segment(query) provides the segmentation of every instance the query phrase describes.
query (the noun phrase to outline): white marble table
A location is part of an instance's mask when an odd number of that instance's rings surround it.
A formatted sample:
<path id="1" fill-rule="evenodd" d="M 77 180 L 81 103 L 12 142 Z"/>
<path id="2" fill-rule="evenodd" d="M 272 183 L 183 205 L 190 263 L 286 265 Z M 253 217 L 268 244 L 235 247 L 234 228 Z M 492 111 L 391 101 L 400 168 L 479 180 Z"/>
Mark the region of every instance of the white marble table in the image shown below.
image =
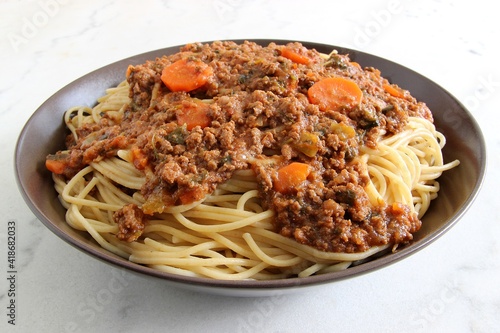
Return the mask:
<path id="1" fill-rule="evenodd" d="M 500 332 L 500 215 L 499 211 L 500 147 L 499 113 L 500 95 L 499 43 L 500 27 L 497 11 L 489 0 L 465 1 L 408 1 L 404 0 L 350 1 L 245 1 L 241 0 L 179 1 L 115 1 L 101 0 L 73 1 L 49 0 L 23 1 L 5 0 L 0 2 L 0 150 L 0 189 L 0 332 L 160 332 L 251 332 Z M 483 188 L 474 204 L 459 223 L 441 238 L 422 251 L 384 269 L 356 278 L 277 298 L 230 298 L 186 291 L 170 287 L 161 281 L 129 274 L 98 261 L 66 244 L 42 225 L 29 210 L 17 189 L 13 168 L 14 146 L 23 125 L 37 107 L 54 92 L 87 72 L 123 58 L 147 51 L 194 41 L 244 38 L 276 38 L 319 42 L 350 47 L 381 56 L 402 64 L 428 77 L 447 89 L 468 107 L 483 130 L 489 154 L 488 171 Z M 9 295 L 7 238 L 9 220 L 16 223 L 17 269 L 15 296 Z M 15 326 L 8 323 L 10 299 L 16 301 Z"/>

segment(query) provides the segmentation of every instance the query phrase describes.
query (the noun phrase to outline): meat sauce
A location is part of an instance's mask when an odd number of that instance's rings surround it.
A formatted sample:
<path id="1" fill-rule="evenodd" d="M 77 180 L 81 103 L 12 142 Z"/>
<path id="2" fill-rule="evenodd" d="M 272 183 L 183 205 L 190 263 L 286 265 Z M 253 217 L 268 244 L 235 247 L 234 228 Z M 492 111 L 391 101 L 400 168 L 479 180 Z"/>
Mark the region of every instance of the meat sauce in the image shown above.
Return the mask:
<path id="1" fill-rule="evenodd" d="M 277 233 L 322 251 L 345 252 L 364 251 L 375 245 L 407 243 L 422 224 L 408 206 L 399 203 L 371 205 L 364 188 L 369 180 L 365 164 L 358 157 L 361 144 L 375 148 L 380 135 L 390 135 L 401 131 L 411 115 L 432 120 L 432 116 L 425 104 L 417 101 L 406 91 L 392 85 L 374 68 L 363 69 L 346 55 L 332 53 L 328 58 L 295 42 L 284 46 L 272 43 L 265 47 L 252 43 L 215 42 L 211 44 L 192 43 L 182 47 L 179 53 L 162 57 L 128 69 L 127 73 L 131 102 L 127 105 L 121 121 L 104 116 L 99 123 L 79 128 L 79 141 L 67 137 L 69 153 L 48 156 L 48 160 L 61 160 L 66 164 L 62 174 L 68 178 L 92 161 L 115 155 L 117 150 L 126 148 L 131 150 L 135 166 L 148 175 L 141 191 L 147 202 L 141 207 L 126 207 L 114 215 L 120 226 L 120 238 L 129 242 L 138 238 L 148 216 L 162 211 L 168 206 L 186 204 L 202 199 L 220 184 L 228 180 L 236 170 L 253 169 L 257 177 L 259 191 L 264 207 L 275 211 L 274 227 Z M 334 109 L 321 107 L 308 95 L 312 86 L 323 79 L 334 77 L 345 78 L 355 83 L 361 93 L 359 102 L 348 102 Z M 181 60 L 196 65 L 195 72 L 207 74 L 205 80 L 187 91 L 167 87 L 162 77 L 163 69 Z M 190 125 L 190 118 L 195 118 L 199 121 Z M 97 139 L 90 141 L 85 139 L 90 135 Z"/>

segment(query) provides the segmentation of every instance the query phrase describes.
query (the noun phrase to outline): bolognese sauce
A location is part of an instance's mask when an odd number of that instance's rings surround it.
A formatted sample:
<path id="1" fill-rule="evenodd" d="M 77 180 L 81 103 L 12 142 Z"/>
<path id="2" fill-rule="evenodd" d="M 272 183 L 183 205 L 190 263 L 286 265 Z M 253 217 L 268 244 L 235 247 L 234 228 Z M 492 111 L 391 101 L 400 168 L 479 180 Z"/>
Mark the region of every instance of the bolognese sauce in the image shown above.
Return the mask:
<path id="1" fill-rule="evenodd" d="M 128 206 L 114 214 L 124 241 L 132 241 L 138 238 L 149 216 L 163 212 L 165 207 L 188 204 L 202 200 L 230 178 L 236 170 L 254 170 L 262 205 L 275 212 L 273 225 L 276 232 L 322 251 L 337 252 L 361 252 L 377 245 L 407 243 L 422 224 L 410 207 L 400 203 L 370 202 L 365 187 L 370 179 L 365 165 L 359 157 L 360 146 L 376 148 L 378 138 L 400 132 L 410 117 L 420 117 L 433 121 L 430 110 L 406 91 L 389 83 L 376 68 L 363 68 L 345 55 L 335 53 L 325 56 L 298 43 L 279 45 L 272 43 L 265 47 L 253 43 L 216 42 L 209 44 L 193 43 L 182 47 L 178 53 L 129 67 L 127 71 L 130 101 L 119 120 L 104 114 L 99 123 L 77 128 L 80 140 L 68 135 L 67 144 L 69 152 L 48 155 L 47 163 L 50 170 L 69 178 L 91 162 L 115 155 L 118 149 L 130 149 L 134 165 L 147 176 L 141 192 L 146 200 L 142 207 Z"/>

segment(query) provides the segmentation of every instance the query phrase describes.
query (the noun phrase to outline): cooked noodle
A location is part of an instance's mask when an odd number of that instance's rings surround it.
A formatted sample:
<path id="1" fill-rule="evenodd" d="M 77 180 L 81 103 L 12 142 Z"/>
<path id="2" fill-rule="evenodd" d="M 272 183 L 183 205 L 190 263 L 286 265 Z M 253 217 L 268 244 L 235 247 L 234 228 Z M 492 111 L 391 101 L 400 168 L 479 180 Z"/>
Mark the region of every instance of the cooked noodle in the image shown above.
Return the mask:
<path id="1" fill-rule="evenodd" d="M 275 212 L 263 208 L 259 199 L 255 174 L 250 170 L 236 171 L 231 179 L 218 187 L 216 191 L 202 200 L 185 206 L 174 206 L 149 220 L 139 240 L 131 242 L 117 240 L 118 227 L 112 218 L 113 213 L 131 202 L 139 206 L 145 202 L 140 190 L 146 180 L 146 175 L 134 167 L 129 150 L 120 150 L 115 157 L 95 161 L 80 171 L 70 180 L 64 181 L 62 177 L 54 174 L 53 178 L 62 203 L 67 210 L 66 219 L 70 227 L 88 232 L 100 246 L 130 261 L 170 273 L 219 279 L 277 279 L 297 275 L 301 277 L 346 269 L 353 262 L 365 259 L 391 246 L 391 244 L 373 247 L 367 251 L 359 253 L 337 253 L 320 251 L 274 232 L 272 222 Z M 403 131 L 393 136 L 381 138 L 376 149 L 361 147 L 360 156 L 365 163 L 371 180 L 365 189 L 372 204 L 400 202 L 406 204 L 421 218 L 428 208 L 430 201 L 436 197 L 439 190 L 437 179 L 442 172 L 458 165 L 458 160 L 444 165 L 441 150 L 446 140 L 435 128 L 431 122 L 422 118 L 411 117 Z M 120 119 L 124 104 L 128 103 L 128 86 L 125 81 L 116 88 L 109 89 L 94 108 L 80 107 L 69 109 L 65 116 L 67 126 L 77 140 L 76 129 L 86 123 L 98 122 L 103 112 L 109 113 L 111 119 Z"/>

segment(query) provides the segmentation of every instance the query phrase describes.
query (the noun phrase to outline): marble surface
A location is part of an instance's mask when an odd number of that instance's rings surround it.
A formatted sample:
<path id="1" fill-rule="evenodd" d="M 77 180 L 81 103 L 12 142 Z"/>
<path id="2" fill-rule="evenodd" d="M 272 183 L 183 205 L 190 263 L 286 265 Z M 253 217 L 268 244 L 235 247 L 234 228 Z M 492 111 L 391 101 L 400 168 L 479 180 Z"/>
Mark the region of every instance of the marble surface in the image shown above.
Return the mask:
<path id="1" fill-rule="evenodd" d="M 0 126 L 1 172 L 0 185 L 0 331 L 5 332 L 208 332 L 496 332 L 500 331 L 500 220 L 498 192 L 500 185 L 500 132 L 498 128 L 500 93 L 499 44 L 500 26 L 497 13 L 489 0 L 464 1 L 438 0 L 408 1 L 404 0 L 348 1 L 270 1 L 216 0 L 162 1 L 158 0 L 126 1 L 90 0 L 82 1 L 42 0 L 33 1 L 3 0 L 0 4 Z M 315 288 L 302 293 L 270 298 L 230 298 L 176 289 L 160 281 L 130 274 L 104 264 L 69 246 L 44 227 L 29 210 L 17 189 L 13 168 L 13 157 L 16 140 L 25 122 L 41 103 L 60 88 L 90 71 L 123 58 L 155 49 L 197 41 L 243 38 L 276 38 L 319 42 L 350 47 L 390 59 L 423 74 L 447 89 L 467 106 L 481 127 L 487 143 L 488 169 L 484 185 L 474 204 L 457 225 L 430 246 L 402 261 L 386 268 L 357 278 Z M 16 268 L 15 295 L 9 295 L 8 228 L 10 220 L 16 225 Z M 9 304 L 15 299 L 15 325 L 9 324 Z"/>

